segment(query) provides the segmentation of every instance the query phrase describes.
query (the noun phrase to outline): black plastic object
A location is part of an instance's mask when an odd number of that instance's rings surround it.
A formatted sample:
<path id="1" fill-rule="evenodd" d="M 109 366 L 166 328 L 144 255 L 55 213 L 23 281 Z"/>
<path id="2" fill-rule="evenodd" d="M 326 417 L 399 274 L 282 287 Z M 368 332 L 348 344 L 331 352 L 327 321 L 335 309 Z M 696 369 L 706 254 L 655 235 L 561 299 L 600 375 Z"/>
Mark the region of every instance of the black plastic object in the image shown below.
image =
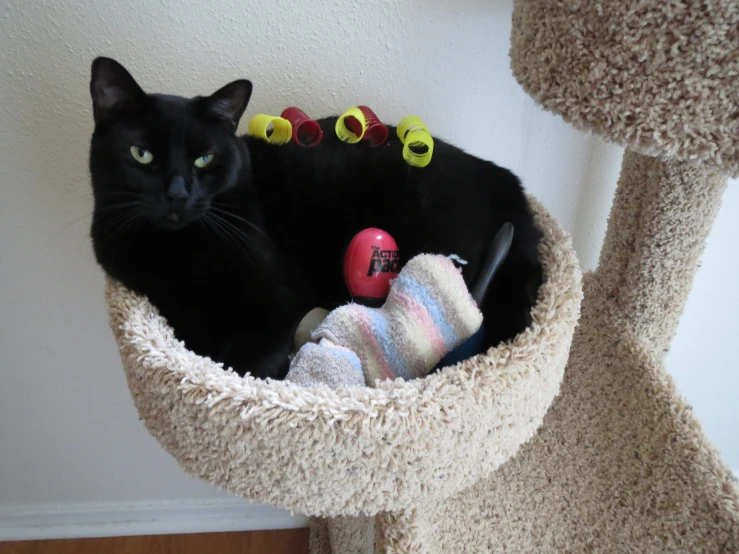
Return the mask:
<path id="1" fill-rule="evenodd" d="M 512 243 L 514 232 L 514 227 L 512 223 L 506 222 L 495 236 L 488 250 L 478 278 L 470 294 L 478 306 L 482 305 L 495 275 L 508 255 Z M 458 363 L 482 352 L 485 348 L 484 320 L 479 330 L 454 350 L 446 355 L 437 365 L 437 369 Z"/>
<path id="2" fill-rule="evenodd" d="M 514 233 L 514 227 L 512 223 L 508 222 L 503 225 L 494 238 L 488 250 L 486 258 L 482 266 L 480 275 L 471 292 L 471 295 L 479 307 L 482 305 L 487 294 L 489 286 L 500 267 L 510 251 Z"/>

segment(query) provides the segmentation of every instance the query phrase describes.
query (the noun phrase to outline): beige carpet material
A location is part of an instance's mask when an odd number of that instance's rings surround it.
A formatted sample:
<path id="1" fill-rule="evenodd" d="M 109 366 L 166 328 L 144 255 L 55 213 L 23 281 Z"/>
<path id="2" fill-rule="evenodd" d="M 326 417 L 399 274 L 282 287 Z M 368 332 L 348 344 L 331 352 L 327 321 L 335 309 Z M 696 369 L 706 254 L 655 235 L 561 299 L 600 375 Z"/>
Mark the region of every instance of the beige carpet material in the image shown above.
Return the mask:
<path id="1" fill-rule="evenodd" d="M 735 0 L 628 0 L 609 1 L 566 0 L 515 0 L 514 5 L 511 59 L 514 76 L 523 87 L 544 109 L 557 113 L 578 128 L 596 133 L 641 153 L 725 168 L 726 172 L 739 175 L 739 27 L 739 3 Z"/>
<path id="2" fill-rule="evenodd" d="M 375 535 L 374 518 L 367 516 L 360 516 L 358 517 L 339 517 L 327 519 L 330 544 L 345 551 L 360 554 L 373 554 L 375 551 Z"/>
<path id="3" fill-rule="evenodd" d="M 603 291 L 603 299 L 613 300 L 608 307 L 617 310 L 624 323 L 641 340 L 649 343 L 657 351 L 666 350 L 676 330 L 704 249 L 706 239 L 719 210 L 722 196 L 727 184 L 727 176 L 718 170 L 679 162 L 664 163 L 654 158 L 627 151 L 623 160 L 620 181 L 610 218 L 610 225 L 601 251 L 597 274 Z"/>
<path id="4" fill-rule="evenodd" d="M 703 432 L 688 403 L 681 396 L 662 366 L 663 347 L 674 331 L 726 182 L 680 162 L 667 163 L 627 152 L 599 270 L 587 276 L 582 316 L 573 344 L 562 388 L 536 437 L 490 479 L 419 514 L 428 552 L 739 552 L 739 490 L 734 476 Z M 630 203 L 632 210 L 621 209 L 624 200 L 635 196 L 636 189 L 656 191 L 640 203 Z M 634 218 L 633 208 L 638 205 L 641 213 Z"/>
<path id="5" fill-rule="evenodd" d="M 147 429 L 178 462 L 184 470 L 240 496 L 314 516 L 359 516 L 425 505 L 468 488 L 503 464 L 536 432 L 559 389 L 581 303 L 581 273 L 569 238 L 539 204 L 533 203 L 537 220 L 544 232 L 541 252 L 546 280 L 532 314 L 534 324 L 508 344 L 419 380 L 382 382 L 378 388 L 346 387 L 334 390 L 327 386 L 307 388 L 291 383 L 241 377 L 186 349 L 148 300 L 109 280 L 107 294 L 110 318 L 134 403 Z"/>

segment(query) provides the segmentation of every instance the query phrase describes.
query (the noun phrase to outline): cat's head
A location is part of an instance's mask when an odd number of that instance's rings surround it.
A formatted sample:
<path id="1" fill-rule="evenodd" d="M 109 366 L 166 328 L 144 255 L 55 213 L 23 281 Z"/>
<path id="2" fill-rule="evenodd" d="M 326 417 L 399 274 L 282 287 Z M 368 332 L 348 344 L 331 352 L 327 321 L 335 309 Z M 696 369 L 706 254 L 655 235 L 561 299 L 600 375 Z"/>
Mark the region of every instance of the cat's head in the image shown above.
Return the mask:
<path id="1" fill-rule="evenodd" d="M 237 186 L 248 173 L 250 166 L 249 152 L 243 142 L 234 135 L 250 97 L 253 85 L 247 80 L 234 81 L 209 96 L 189 99 L 173 96 L 145 93 L 123 66 L 110 58 L 98 58 L 93 62 L 90 87 L 95 124 L 90 151 L 90 168 L 94 192 L 96 216 L 103 219 L 124 218 L 132 213 L 160 229 L 175 230 L 184 227 L 205 214 L 216 196 Z"/>

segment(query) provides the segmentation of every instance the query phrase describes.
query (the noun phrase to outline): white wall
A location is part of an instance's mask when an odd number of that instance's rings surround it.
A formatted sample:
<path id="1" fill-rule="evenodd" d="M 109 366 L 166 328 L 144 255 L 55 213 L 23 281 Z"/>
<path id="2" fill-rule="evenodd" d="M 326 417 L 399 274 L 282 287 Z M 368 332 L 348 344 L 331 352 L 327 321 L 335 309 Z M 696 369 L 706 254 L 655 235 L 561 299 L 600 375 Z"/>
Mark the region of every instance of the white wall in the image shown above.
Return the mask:
<path id="1" fill-rule="evenodd" d="M 145 431 L 132 407 L 105 314 L 102 274 L 95 265 L 87 236 L 91 203 L 86 165 L 87 146 L 92 126 L 88 91 L 89 65 L 95 55 L 110 55 L 122 61 L 148 90 L 185 94 L 207 93 L 233 79 L 247 76 L 256 86 L 248 114 L 277 112 L 294 103 L 315 116 L 327 115 L 359 103 L 369 104 L 386 121 L 393 122 L 410 113 L 420 114 L 435 133 L 519 173 L 527 185 L 572 232 L 584 266 L 595 265 L 618 169 L 620 150 L 571 130 L 558 119 L 536 110 L 512 79 L 507 65 L 511 1 L 375 0 L 315 3 L 280 0 L 199 0 L 187 6 L 173 0 L 80 0 L 72 4 L 46 0 L 5 0 L 0 18 L 0 414 L 0 538 L 295 525 L 304 520 L 234 501 L 210 486 L 187 477 Z M 737 234 L 739 195 L 735 187 L 728 195 L 668 365 L 714 439 L 724 449 L 728 462 L 739 469 L 739 448 L 730 435 L 738 423 L 736 355 L 732 340 L 739 330 L 739 298 L 732 279 L 739 267 L 729 252 Z M 152 520 L 162 524 L 146 527 L 142 522 Z"/>

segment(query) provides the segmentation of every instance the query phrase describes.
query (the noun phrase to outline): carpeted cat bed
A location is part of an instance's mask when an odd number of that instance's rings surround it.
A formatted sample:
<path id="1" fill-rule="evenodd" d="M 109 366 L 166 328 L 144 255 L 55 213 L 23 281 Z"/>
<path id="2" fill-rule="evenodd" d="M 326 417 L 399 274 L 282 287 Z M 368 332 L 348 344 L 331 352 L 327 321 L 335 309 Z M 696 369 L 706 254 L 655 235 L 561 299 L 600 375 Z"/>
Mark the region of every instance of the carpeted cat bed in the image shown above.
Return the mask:
<path id="1" fill-rule="evenodd" d="M 739 552 L 739 491 L 737 483 L 663 369 L 663 357 L 673 335 L 729 175 L 739 175 L 739 4 L 734 0 L 627 0 L 619 2 L 516 0 L 511 53 L 513 74 L 538 103 L 576 125 L 628 146 L 598 269 L 586 277 L 583 311 L 563 380 L 562 371 L 579 311 L 580 276 L 569 240 L 540 206 L 534 206 L 546 236 L 541 249 L 547 278 L 534 311 L 534 325 L 509 344 L 419 381 L 387 383 L 378 389 L 308 390 L 289 384 L 242 379 L 187 351 L 146 301 L 110 282 L 107 289 L 111 318 L 136 406 L 149 430 L 186 470 L 242 496 L 318 516 L 311 533 L 312 554 L 539 552 Z"/>
<path id="2" fill-rule="evenodd" d="M 560 386 L 574 328 L 579 316 L 581 293 L 580 271 L 569 239 L 540 206 L 534 206 L 545 235 L 541 248 L 546 279 L 533 312 L 534 325 L 511 343 L 421 380 L 385 382 L 378 388 L 355 387 L 333 390 L 325 386 L 309 389 L 287 382 L 242 378 L 187 350 L 148 301 L 111 281 L 106 289 L 111 319 L 135 405 L 149 431 L 187 471 L 240 496 L 316 516 L 357 515 L 399 510 L 455 494 L 488 475 L 515 453 L 535 433 Z"/>

